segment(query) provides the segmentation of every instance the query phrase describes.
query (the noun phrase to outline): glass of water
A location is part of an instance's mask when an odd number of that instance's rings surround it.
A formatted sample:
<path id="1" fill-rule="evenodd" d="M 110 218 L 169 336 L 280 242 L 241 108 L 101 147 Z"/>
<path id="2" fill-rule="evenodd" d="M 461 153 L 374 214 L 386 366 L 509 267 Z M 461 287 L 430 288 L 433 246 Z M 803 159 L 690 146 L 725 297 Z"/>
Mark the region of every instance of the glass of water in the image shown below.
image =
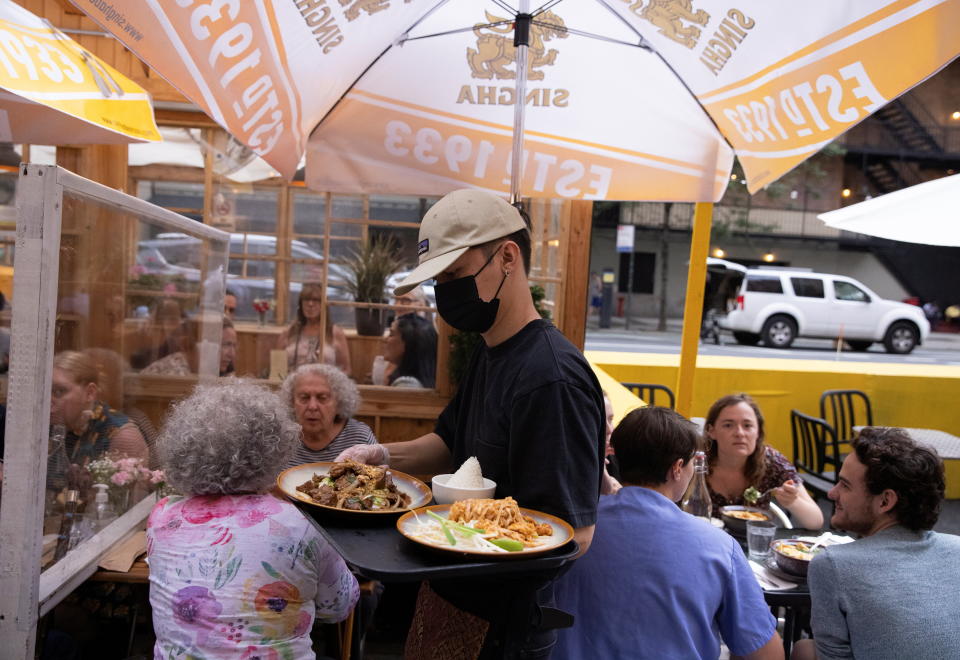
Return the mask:
<path id="1" fill-rule="evenodd" d="M 760 559 L 768 557 L 771 553 L 771 544 L 774 539 L 776 530 L 776 524 L 770 521 L 747 521 L 747 541 L 749 556 L 752 558 Z"/>

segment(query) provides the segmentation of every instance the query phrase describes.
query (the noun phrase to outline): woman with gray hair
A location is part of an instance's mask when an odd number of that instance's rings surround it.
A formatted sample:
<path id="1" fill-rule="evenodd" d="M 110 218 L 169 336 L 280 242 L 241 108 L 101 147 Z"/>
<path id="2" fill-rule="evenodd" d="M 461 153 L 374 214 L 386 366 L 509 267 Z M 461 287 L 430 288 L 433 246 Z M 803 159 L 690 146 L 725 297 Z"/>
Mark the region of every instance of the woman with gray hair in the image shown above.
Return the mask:
<path id="1" fill-rule="evenodd" d="M 360 395 L 354 382 L 335 366 L 323 364 L 307 364 L 301 366 L 287 377 L 282 386 L 283 398 L 288 402 L 302 430 L 300 440 L 288 463 L 288 467 L 314 462 L 331 461 L 346 448 L 360 444 L 378 444 L 369 426 L 352 418 L 360 405 Z"/>
<path id="2" fill-rule="evenodd" d="M 294 504 L 269 492 L 297 442 L 298 431 L 282 398 L 269 390 L 241 381 L 197 388 L 189 398 L 175 405 L 161 434 L 157 450 L 168 482 L 183 495 L 164 498 L 154 507 L 147 524 L 148 548 L 156 657 L 267 657 L 314 658 L 309 633 L 316 618 L 327 623 L 346 619 L 358 599 L 358 584 L 338 555 Z"/>

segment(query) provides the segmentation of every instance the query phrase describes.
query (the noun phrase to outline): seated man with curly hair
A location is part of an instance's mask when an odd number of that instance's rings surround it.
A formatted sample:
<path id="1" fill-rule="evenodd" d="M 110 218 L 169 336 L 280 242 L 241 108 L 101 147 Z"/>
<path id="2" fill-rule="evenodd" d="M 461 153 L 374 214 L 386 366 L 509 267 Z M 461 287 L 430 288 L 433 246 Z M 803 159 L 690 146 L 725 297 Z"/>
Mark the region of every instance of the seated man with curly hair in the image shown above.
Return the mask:
<path id="1" fill-rule="evenodd" d="M 902 428 L 867 427 L 852 442 L 853 451 L 844 459 L 837 485 L 828 493 L 836 508 L 830 525 L 865 537 L 854 543 L 830 546 L 811 561 L 808 578 L 812 601 L 811 623 L 815 639 L 798 642 L 793 654 L 794 659 L 877 658 L 960 658 L 960 597 L 960 537 L 931 531 L 938 518 L 945 488 L 943 462 L 933 451 L 916 443 Z"/>
<path id="2" fill-rule="evenodd" d="M 158 658 L 314 658 L 309 634 L 315 619 L 327 622 L 345 620 L 358 600 L 358 584 L 344 562 L 294 504 L 271 493 L 277 473 L 284 467 L 298 442 L 298 429 L 281 397 L 266 389 L 240 381 L 226 384 L 198 387 L 191 396 L 173 407 L 158 442 L 158 453 L 168 483 L 182 494 L 161 499 L 151 512 L 147 525 L 151 607 L 156 640 L 154 655 Z"/>

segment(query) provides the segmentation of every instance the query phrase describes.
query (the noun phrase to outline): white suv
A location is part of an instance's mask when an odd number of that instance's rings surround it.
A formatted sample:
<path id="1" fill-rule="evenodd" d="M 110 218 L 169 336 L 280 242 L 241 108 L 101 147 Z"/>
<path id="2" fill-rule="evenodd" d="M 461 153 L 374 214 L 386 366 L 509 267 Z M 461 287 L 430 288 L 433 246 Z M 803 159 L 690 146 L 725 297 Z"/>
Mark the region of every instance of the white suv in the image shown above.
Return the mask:
<path id="1" fill-rule="evenodd" d="M 865 351 L 873 342 L 882 342 L 889 353 L 907 354 L 928 337 L 930 326 L 921 309 L 912 305 L 882 299 L 861 283 L 849 277 L 811 272 L 795 269 L 761 269 L 747 270 L 733 307 L 720 322 L 721 327 L 732 331 L 735 338 L 741 344 L 755 345 L 762 340 L 767 347 L 788 348 L 798 336 L 835 339 L 841 336 L 854 350 Z"/>

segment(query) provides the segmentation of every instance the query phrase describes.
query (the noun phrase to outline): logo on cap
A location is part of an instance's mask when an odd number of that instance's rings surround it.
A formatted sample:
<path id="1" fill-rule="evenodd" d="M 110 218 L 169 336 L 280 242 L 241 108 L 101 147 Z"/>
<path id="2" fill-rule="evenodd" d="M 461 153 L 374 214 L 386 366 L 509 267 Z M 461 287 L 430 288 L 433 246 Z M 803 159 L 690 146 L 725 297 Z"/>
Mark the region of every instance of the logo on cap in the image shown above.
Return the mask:
<path id="1" fill-rule="evenodd" d="M 418 243 L 418 257 L 424 254 L 429 251 L 429 239 L 424 239 Z"/>

